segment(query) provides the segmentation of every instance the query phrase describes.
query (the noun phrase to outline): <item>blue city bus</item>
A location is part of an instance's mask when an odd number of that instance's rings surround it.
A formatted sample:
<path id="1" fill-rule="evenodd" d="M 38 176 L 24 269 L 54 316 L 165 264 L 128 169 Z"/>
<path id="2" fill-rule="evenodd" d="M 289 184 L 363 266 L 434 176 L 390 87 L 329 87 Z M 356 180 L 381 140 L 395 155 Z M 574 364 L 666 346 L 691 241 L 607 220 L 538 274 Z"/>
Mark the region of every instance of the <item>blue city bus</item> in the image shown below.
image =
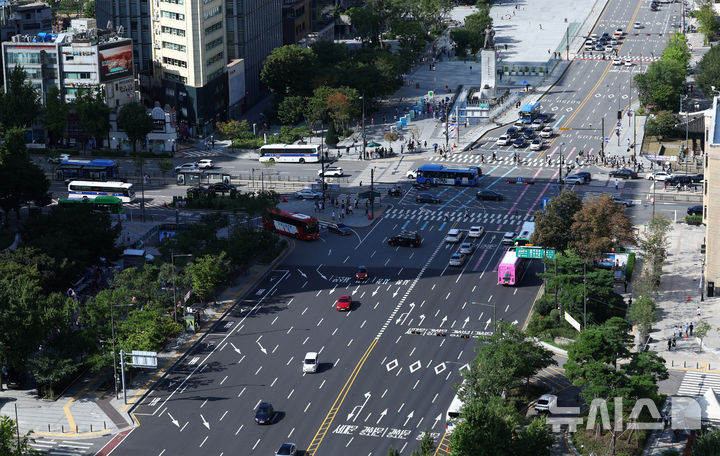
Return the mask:
<path id="1" fill-rule="evenodd" d="M 72 159 L 70 160 L 64 160 L 55 168 L 55 176 L 57 180 L 107 181 L 113 180 L 117 181 L 119 177 L 118 164 L 112 160 L 106 159 L 80 160 Z"/>
<path id="2" fill-rule="evenodd" d="M 441 164 L 426 164 L 418 168 L 416 177 L 417 183 L 422 184 L 428 182 L 437 185 L 477 186 L 481 172 L 478 167 L 456 168 L 447 168 Z"/>
<path id="3" fill-rule="evenodd" d="M 519 117 L 523 123 L 531 123 L 536 118 L 540 111 L 540 105 L 539 101 L 534 103 L 529 103 L 524 105 L 521 109 L 519 113 Z"/>

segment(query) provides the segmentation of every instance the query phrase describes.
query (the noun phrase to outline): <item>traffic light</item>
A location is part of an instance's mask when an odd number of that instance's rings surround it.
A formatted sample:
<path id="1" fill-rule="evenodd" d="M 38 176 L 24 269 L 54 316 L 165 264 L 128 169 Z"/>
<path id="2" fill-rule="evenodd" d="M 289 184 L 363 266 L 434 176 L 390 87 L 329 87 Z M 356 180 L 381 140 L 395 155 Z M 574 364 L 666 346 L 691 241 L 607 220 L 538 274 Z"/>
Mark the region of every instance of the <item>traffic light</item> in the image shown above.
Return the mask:
<path id="1" fill-rule="evenodd" d="M 623 111 L 619 110 L 617 112 L 617 120 L 622 120 L 622 112 Z"/>

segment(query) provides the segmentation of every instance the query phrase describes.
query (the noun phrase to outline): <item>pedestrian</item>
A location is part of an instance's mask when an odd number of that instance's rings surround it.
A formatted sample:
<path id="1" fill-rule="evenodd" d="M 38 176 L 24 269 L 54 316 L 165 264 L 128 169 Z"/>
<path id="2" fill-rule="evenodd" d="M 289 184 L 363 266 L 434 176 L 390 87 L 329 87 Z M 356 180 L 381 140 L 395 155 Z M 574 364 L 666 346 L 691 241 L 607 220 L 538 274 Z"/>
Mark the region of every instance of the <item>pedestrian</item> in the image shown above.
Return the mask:
<path id="1" fill-rule="evenodd" d="M 539 29 L 542 30 L 542 24 L 539 24 Z"/>
<path id="2" fill-rule="evenodd" d="M 667 426 L 671 425 L 670 424 L 670 417 L 668 413 L 666 411 L 663 416 L 664 425 Z"/>
<path id="3" fill-rule="evenodd" d="M 362 181 L 361 182 L 360 180 L 359 185 L 361 188 L 363 184 L 362 185 Z"/>
<path id="4" fill-rule="evenodd" d="M 696 312 L 696 313 L 698 317 L 701 316 L 701 310 L 700 306 L 698 306 Z"/>
<path id="5" fill-rule="evenodd" d="M 336 214 L 334 210 L 332 212 L 332 219 L 335 220 L 336 218 Z"/>
<path id="6" fill-rule="evenodd" d="M 672 340 L 672 347 L 674 348 L 676 347 L 676 343 L 677 339 L 674 337 Z"/>
<path id="7" fill-rule="evenodd" d="M 617 191 L 619 187 L 619 183 L 618 179 L 615 179 L 615 183 L 614 181 L 615 186 L 615 190 Z"/>
<path id="8" fill-rule="evenodd" d="M 668 347 L 668 351 L 671 351 L 672 349 L 672 340 L 670 339 L 668 339 L 667 343 Z"/>
<path id="9" fill-rule="evenodd" d="M 692 322 L 691 322 L 689 326 L 689 335 L 692 335 L 693 333 L 694 326 Z"/>
<path id="10" fill-rule="evenodd" d="M 685 330 L 686 338 L 688 337 L 689 333 L 689 323 L 686 323 L 685 326 Z"/>
<path id="11" fill-rule="evenodd" d="M 678 335 L 678 327 L 676 324 L 673 329 L 674 338 L 676 338 Z"/>

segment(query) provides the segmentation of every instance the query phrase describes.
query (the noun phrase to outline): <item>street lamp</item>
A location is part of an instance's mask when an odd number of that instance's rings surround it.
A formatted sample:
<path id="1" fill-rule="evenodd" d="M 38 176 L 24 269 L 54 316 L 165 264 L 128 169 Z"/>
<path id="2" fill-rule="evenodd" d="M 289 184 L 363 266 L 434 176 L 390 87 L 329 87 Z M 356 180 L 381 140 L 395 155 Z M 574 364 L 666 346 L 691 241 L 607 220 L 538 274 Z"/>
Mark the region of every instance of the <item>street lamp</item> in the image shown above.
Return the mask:
<path id="1" fill-rule="evenodd" d="M 362 126 L 361 124 L 362 130 L 362 157 L 363 161 L 365 159 L 366 149 L 365 123 L 365 103 L 364 94 L 358 98 L 363 101 L 362 102 Z"/>
<path id="2" fill-rule="evenodd" d="M 177 306 L 178 302 L 176 296 L 176 279 L 177 273 L 174 266 L 174 257 L 192 257 L 192 254 L 174 254 L 171 250 L 171 263 L 173 271 L 173 298 L 174 316 L 174 320 L 177 324 L 177 316 L 178 310 Z"/>
<path id="3" fill-rule="evenodd" d="M 110 303 L 111 325 L 112 346 L 113 354 L 113 361 L 114 383 L 116 400 L 119 399 L 118 383 L 117 378 L 117 364 L 115 342 L 114 314 L 113 309 L 115 307 L 130 307 L 135 305 L 133 304 L 114 304 Z"/>
<path id="4" fill-rule="evenodd" d="M 560 145 L 559 152 L 559 167 L 558 184 L 558 188 L 559 192 L 561 191 L 562 187 L 562 172 L 564 147 L 565 143 L 563 141 Z"/>

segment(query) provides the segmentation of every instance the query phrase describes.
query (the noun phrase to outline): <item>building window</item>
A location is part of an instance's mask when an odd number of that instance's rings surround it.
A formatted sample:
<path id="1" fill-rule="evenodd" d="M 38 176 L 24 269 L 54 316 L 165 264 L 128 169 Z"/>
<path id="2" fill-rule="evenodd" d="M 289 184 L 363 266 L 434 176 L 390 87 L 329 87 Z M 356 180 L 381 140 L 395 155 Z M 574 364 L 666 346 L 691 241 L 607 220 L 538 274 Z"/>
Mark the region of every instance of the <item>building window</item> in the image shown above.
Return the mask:
<path id="1" fill-rule="evenodd" d="M 219 14 L 223 11 L 221 6 L 217 6 L 212 8 L 204 13 L 204 19 L 206 20 Z"/>
<path id="2" fill-rule="evenodd" d="M 67 79 L 91 79 L 92 77 L 92 73 L 90 72 L 65 72 L 64 77 Z"/>
<path id="3" fill-rule="evenodd" d="M 163 74 L 164 79 L 170 80 L 178 82 L 185 84 L 187 83 L 187 78 L 176 74 L 165 72 Z"/>
<path id="4" fill-rule="evenodd" d="M 215 31 L 220 30 L 222 27 L 222 21 L 221 21 L 206 28 L 205 29 L 205 35 L 208 35 Z"/>
<path id="5" fill-rule="evenodd" d="M 167 18 L 182 21 L 186 20 L 185 19 L 185 15 L 181 13 L 177 13 L 168 11 L 161 10 L 161 15 L 163 18 Z"/>
<path id="6" fill-rule="evenodd" d="M 224 67 L 212 73 L 208 76 L 208 81 L 210 81 L 221 75 L 224 71 L 225 69 Z"/>
<path id="7" fill-rule="evenodd" d="M 182 5 L 184 4 L 184 0 L 159 0 L 162 2 L 176 4 Z"/>
<path id="8" fill-rule="evenodd" d="M 185 35 L 185 30 L 166 26 L 162 26 L 162 32 L 170 34 L 184 37 Z"/>
<path id="9" fill-rule="evenodd" d="M 221 46 L 223 43 L 223 38 L 221 37 L 214 40 L 213 40 L 206 44 L 206 50 L 208 51 L 218 46 Z"/>
<path id="10" fill-rule="evenodd" d="M 176 59 L 168 57 L 163 57 L 163 62 L 168 65 L 175 66 L 183 68 L 187 68 L 187 64 L 186 61 Z"/>
<path id="11" fill-rule="evenodd" d="M 186 52 L 186 46 L 170 42 L 164 41 L 162 43 L 162 47 L 165 48 L 173 50 L 182 52 Z"/>
<path id="12" fill-rule="evenodd" d="M 211 65 L 216 62 L 222 59 L 224 54 L 223 51 L 220 51 L 220 52 L 214 55 L 210 58 L 207 60 L 206 64 L 207 66 Z"/>

